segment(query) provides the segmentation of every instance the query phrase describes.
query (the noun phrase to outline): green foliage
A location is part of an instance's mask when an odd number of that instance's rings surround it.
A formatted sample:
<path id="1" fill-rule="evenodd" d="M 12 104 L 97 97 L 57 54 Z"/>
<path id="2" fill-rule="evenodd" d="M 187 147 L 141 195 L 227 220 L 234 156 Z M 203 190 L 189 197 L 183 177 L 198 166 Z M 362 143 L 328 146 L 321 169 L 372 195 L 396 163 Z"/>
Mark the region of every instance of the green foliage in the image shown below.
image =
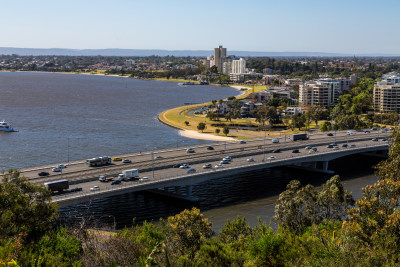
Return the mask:
<path id="1" fill-rule="evenodd" d="M 389 148 L 388 157 L 388 159 L 377 164 L 376 169 L 376 175 L 381 179 L 389 179 L 395 181 L 399 181 L 400 179 L 400 133 L 398 129 L 395 129 L 392 134 L 392 139 L 393 139 Z"/>
<path id="2" fill-rule="evenodd" d="M 287 186 L 286 191 L 280 194 L 275 209 L 275 214 L 274 219 L 295 233 L 301 233 L 305 228 L 310 226 L 313 224 L 319 224 L 329 220 L 333 220 L 335 221 L 342 220 L 346 214 L 346 210 L 354 204 L 354 201 L 350 192 L 344 189 L 340 181 L 339 176 L 334 176 L 326 182 L 320 192 L 317 192 L 313 186 L 309 185 L 302 187 L 300 182 L 296 180 L 291 181 Z"/>
<path id="3" fill-rule="evenodd" d="M 189 126 L 189 121 L 184 121 L 185 125 L 188 126 Z"/>
<path id="4" fill-rule="evenodd" d="M 16 170 L 9 170 L 3 177 L 0 187 L 0 238 L 4 238 L 16 236 L 20 233 L 25 233 L 27 242 L 33 239 L 39 238 L 43 234 L 50 229 L 58 215 L 57 210 L 57 205 L 51 202 L 51 192 L 46 189 L 43 185 L 36 185 L 31 183 L 24 177 L 20 177 L 20 172 Z"/>
<path id="5" fill-rule="evenodd" d="M 220 129 L 218 128 L 216 128 L 215 131 L 216 134 L 219 134 L 220 133 Z"/>
<path id="6" fill-rule="evenodd" d="M 181 252 L 181 256 L 187 254 L 191 260 L 194 256 L 195 252 L 199 249 L 202 243 L 207 239 L 213 235 L 211 228 L 211 223 L 201 214 L 199 209 L 193 208 L 190 210 L 184 210 L 179 214 L 172 216 L 168 218 L 168 225 L 170 229 L 169 241 L 173 243 L 175 248 L 176 249 Z"/>
<path id="7" fill-rule="evenodd" d="M 229 127 L 227 126 L 226 125 L 223 129 L 223 133 L 227 136 L 229 133 Z"/>
<path id="8" fill-rule="evenodd" d="M 206 124 L 204 122 L 200 122 L 197 126 L 197 129 L 203 132 L 203 131 L 206 127 Z"/>
<path id="9" fill-rule="evenodd" d="M 38 243 L 34 245 L 28 250 L 22 251 L 19 261 L 24 263 L 24 265 L 39 266 L 81 266 L 79 259 L 81 254 L 82 248 L 81 242 L 76 236 L 69 234 L 65 228 L 61 228 L 47 234 L 40 239 Z"/>
<path id="10" fill-rule="evenodd" d="M 323 132 L 330 131 L 332 130 L 332 126 L 331 122 L 327 121 L 326 121 L 322 123 L 320 127 L 320 131 Z"/>

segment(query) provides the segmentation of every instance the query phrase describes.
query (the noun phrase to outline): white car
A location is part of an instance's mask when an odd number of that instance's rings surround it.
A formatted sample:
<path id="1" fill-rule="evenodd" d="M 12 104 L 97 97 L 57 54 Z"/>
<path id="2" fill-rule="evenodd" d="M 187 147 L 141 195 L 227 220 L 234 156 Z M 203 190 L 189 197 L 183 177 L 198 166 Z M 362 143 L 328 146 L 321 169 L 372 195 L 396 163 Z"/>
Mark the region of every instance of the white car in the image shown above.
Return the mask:
<path id="1" fill-rule="evenodd" d="M 275 156 L 271 156 L 266 159 L 271 160 L 273 160 L 277 158 Z"/>
<path id="2" fill-rule="evenodd" d="M 215 164 L 215 169 L 223 168 L 223 165 L 221 164 L 217 164 L 216 166 Z"/>
<path id="3" fill-rule="evenodd" d="M 254 162 L 254 158 L 250 157 L 252 158 L 248 158 L 247 161 L 248 162 Z"/>
<path id="4" fill-rule="evenodd" d="M 189 168 L 189 165 L 187 164 L 183 164 L 178 168 L 183 169 Z"/>
<path id="5" fill-rule="evenodd" d="M 279 139 L 275 138 L 273 140 L 272 138 L 272 143 L 279 143 Z"/>
<path id="6" fill-rule="evenodd" d="M 67 165 L 61 164 L 60 164 L 56 167 L 62 169 L 64 168 L 67 168 Z"/>
<path id="7" fill-rule="evenodd" d="M 196 151 L 194 149 L 190 148 L 185 151 L 188 153 L 193 153 Z"/>
<path id="8" fill-rule="evenodd" d="M 140 181 L 143 182 L 141 181 L 146 181 L 150 179 L 147 177 L 143 177 L 138 180 Z"/>
<path id="9" fill-rule="evenodd" d="M 61 172 L 61 168 L 56 167 L 51 170 L 54 172 Z"/>
<path id="10" fill-rule="evenodd" d="M 90 188 L 90 191 L 96 191 L 100 190 L 99 186 L 94 186 Z"/>
<path id="11" fill-rule="evenodd" d="M 222 159 L 223 160 L 230 161 L 233 159 L 229 156 L 227 156 Z"/>

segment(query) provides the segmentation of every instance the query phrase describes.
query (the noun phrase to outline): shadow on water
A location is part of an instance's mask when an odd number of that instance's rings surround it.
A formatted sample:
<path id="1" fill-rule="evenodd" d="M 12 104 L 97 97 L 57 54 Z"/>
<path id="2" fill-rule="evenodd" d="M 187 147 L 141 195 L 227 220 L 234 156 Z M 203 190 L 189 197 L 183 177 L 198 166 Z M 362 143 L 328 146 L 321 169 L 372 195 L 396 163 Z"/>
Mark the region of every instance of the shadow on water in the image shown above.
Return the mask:
<path id="1" fill-rule="evenodd" d="M 117 196 L 98 199 L 90 203 L 83 203 L 61 209 L 61 223 L 76 223 L 84 218 L 91 223 L 115 223 L 117 230 L 132 225 L 135 217 L 135 223 L 141 223 L 145 221 L 157 221 L 161 218 L 166 218 L 194 206 L 200 208 L 211 221 L 216 220 L 216 229 L 220 229 L 226 219 L 231 217 L 235 218 L 237 215 L 254 217 L 253 224 L 255 224 L 257 216 L 264 215 L 263 220 L 268 222 L 272 218 L 276 199 L 290 181 L 297 178 L 303 185 L 310 184 L 318 187 L 327 181 L 332 175 L 281 167 L 255 171 L 239 175 L 235 175 L 223 178 L 211 180 L 193 186 L 193 194 L 199 198 L 199 202 L 195 203 L 157 195 L 146 192 L 129 193 Z M 363 186 L 362 178 L 369 178 L 368 182 L 375 180 L 372 168 L 381 159 L 358 155 L 353 155 L 330 162 L 330 169 L 340 175 L 344 184 L 350 182 L 347 189 L 351 191 L 360 191 Z M 253 208 L 259 204 L 258 210 Z M 260 212 L 264 214 L 252 214 Z"/>

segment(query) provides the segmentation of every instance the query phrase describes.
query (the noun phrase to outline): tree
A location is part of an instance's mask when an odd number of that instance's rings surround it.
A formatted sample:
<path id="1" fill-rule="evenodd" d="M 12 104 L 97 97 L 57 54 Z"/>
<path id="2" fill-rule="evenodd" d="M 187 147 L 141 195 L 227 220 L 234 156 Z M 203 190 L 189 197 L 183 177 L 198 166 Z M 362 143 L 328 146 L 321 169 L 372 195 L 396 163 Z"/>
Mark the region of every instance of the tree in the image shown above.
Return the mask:
<path id="1" fill-rule="evenodd" d="M 218 128 L 216 128 L 215 131 L 216 134 L 219 134 L 220 133 L 220 129 Z"/>
<path id="2" fill-rule="evenodd" d="M 287 186 L 286 191 L 280 194 L 275 209 L 275 214 L 274 219 L 288 228 L 293 232 L 298 233 L 302 232 L 307 227 L 313 224 L 317 224 L 332 220 L 340 221 L 345 217 L 347 209 L 354 205 L 354 201 L 350 192 L 344 189 L 337 174 L 327 181 L 320 192 L 316 191 L 312 185 L 309 185 L 302 187 L 300 182 L 296 180 L 291 181 Z"/>
<path id="3" fill-rule="evenodd" d="M 189 124 L 189 123 L 190 122 L 186 121 L 184 122 L 187 127 Z"/>
<path id="4" fill-rule="evenodd" d="M 226 125 L 223 129 L 223 133 L 227 136 L 229 133 L 229 127 L 227 126 Z"/>
<path id="5" fill-rule="evenodd" d="M 305 126 L 306 118 L 304 115 L 298 114 L 296 115 L 294 115 L 290 118 L 292 119 L 291 124 L 292 124 L 292 128 L 299 128 L 297 129 L 301 130 L 301 128 Z"/>
<path id="6" fill-rule="evenodd" d="M 327 121 L 325 121 L 320 127 L 320 131 L 322 131 L 323 132 L 332 130 L 332 127 L 331 122 Z"/>
<path id="7" fill-rule="evenodd" d="M 43 185 L 38 185 L 30 183 L 25 177 L 20 177 L 20 172 L 16 170 L 10 170 L 4 174 L 0 188 L 0 238 L 16 236 L 20 233 L 25 233 L 28 240 L 32 238 L 37 238 L 50 229 L 52 225 L 58 216 L 57 209 L 57 205 L 51 202 L 51 192 L 46 189 Z"/>
<path id="8" fill-rule="evenodd" d="M 197 129 L 203 132 L 203 131 L 206 127 L 206 124 L 202 122 L 200 122 L 197 127 Z"/>
<path id="9" fill-rule="evenodd" d="M 380 178 L 378 179 L 389 179 L 395 181 L 400 181 L 400 133 L 398 129 L 394 129 L 392 136 L 393 140 L 389 146 L 388 159 L 377 164 L 375 168 L 376 170 L 375 174 Z"/>
<path id="10" fill-rule="evenodd" d="M 200 247 L 205 240 L 213 235 L 213 231 L 211 229 L 211 223 L 201 214 L 199 209 L 195 208 L 190 209 L 192 210 L 185 210 L 178 214 L 174 216 L 168 217 L 168 224 L 171 230 L 171 235 L 167 237 L 170 238 L 170 241 L 176 244 L 176 248 L 180 251 L 182 255 L 188 253 L 190 258 L 193 258 L 195 253 Z"/>

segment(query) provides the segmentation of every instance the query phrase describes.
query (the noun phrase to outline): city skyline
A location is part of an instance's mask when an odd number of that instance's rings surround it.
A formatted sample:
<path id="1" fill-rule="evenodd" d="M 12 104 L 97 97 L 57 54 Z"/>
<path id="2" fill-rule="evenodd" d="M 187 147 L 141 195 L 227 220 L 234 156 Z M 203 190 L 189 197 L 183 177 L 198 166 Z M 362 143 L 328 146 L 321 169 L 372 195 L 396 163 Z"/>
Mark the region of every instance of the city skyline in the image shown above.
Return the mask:
<path id="1" fill-rule="evenodd" d="M 300 2 L 295 0 L 277 1 L 252 0 L 245 3 L 238 1 L 215 1 L 206 0 L 199 3 L 184 2 L 179 0 L 163 1 L 158 0 L 148 1 L 133 1 L 121 0 L 112 2 L 106 1 L 86 1 L 82 3 L 76 0 L 59 2 L 44 0 L 34 2 L 22 0 L 3 3 L 0 23 L 8 26 L 3 29 L 0 47 L 39 48 L 96 49 L 118 48 L 123 49 L 201 50 L 210 50 L 220 44 L 232 51 L 277 52 L 312 52 L 358 54 L 400 54 L 400 37 L 395 34 L 400 21 L 396 13 L 400 4 L 393 0 L 385 0 L 378 3 L 370 0 L 364 1 L 357 0 L 349 1 L 321 1 L 309 0 Z"/>

